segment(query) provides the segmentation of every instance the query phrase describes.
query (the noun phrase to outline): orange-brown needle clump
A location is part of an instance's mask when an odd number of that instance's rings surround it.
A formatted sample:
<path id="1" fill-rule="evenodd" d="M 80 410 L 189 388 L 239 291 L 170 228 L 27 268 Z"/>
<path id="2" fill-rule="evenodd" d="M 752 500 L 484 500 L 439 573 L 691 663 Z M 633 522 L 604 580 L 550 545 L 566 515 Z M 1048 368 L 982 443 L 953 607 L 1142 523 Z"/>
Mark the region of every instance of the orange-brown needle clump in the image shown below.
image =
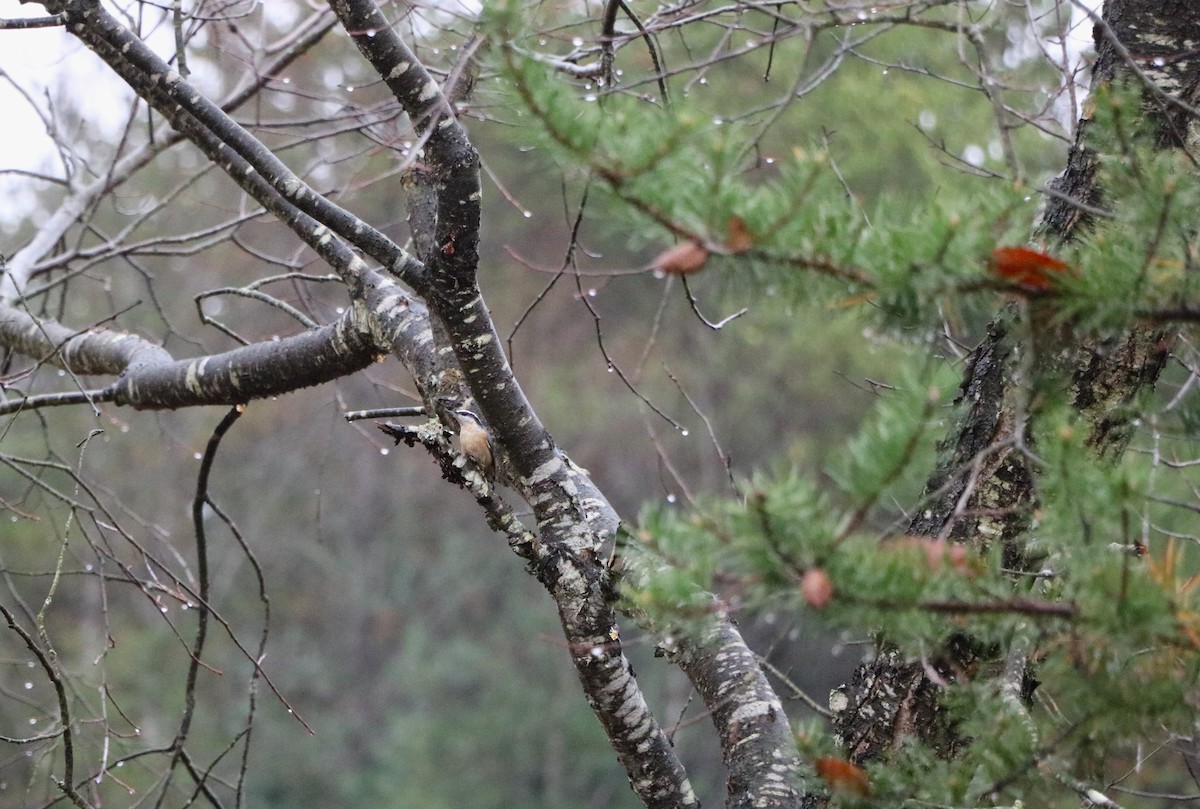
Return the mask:
<path id="1" fill-rule="evenodd" d="M 705 264 L 709 255 L 708 250 L 697 241 L 685 241 L 660 253 L 649 265 L 650 269 L 657 270 L 670 275 L 686 275 L 700 270 Z"/>
<path id="2" fill-rule="evenodd" d="M 851 763 L 838 758 L 828 757 L 814 759 L 814 766 L 819 777 L 826 781 L 834 791 L 838 791 L 865 796 L 871 792 L 866 772 L 861 768 Z"/>
<path id="3" fill-rule="evenodd" d="M 1028 247 L 996 247 L 991 253 L 991 269 L 997 275 L 1020 286 L 1037 290 L 1048 290 L 1054 285 L 1056 274 L 1061 274 L 1069 269 L 1069 264 Z"/>
<path id="4" fill-rule="evenodd" d="M 742 218 L 735 215 L 729 219 L 726 246 L 730 253 L 737 255 L 750 251 L 754 244 L 754 239 Z"/>
<path id="5" fill-rule="evenodd" d="M 819 567 L 812 567 L 805 571 L 800 584 L 801 593 L 807 604 L 814 609 L 820 609 L 826 606 L 833 598 L 833 585 L 827 573 Z"/>

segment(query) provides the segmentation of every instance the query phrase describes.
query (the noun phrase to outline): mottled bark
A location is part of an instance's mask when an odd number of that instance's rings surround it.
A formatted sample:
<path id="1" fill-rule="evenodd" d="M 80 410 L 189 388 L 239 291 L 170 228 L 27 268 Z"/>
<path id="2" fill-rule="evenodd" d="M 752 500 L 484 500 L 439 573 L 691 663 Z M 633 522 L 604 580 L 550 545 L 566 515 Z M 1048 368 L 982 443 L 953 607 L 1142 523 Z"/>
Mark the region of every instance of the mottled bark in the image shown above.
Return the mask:
<path id="1" fill-rule="evenodd" d="M 1140 89 L 1144 116 L 1154 126 L 1157 144 L 1162 148 L 1195 147 L 1200 141 L 1200 123 L 1191 112 L 1200 96 L 1200 55 L 1193 44 L 1200 39 L 1200 8 L 1186 0 L 1108 0 L 1102 17 L 1093 28 L 1098 53 L 1092 80 L 1097 84 L 1124 82 Z M 1175 336 L 1146 324 L 1122 337 L 1103 341 L 1085 340 L 1070 348 L 1074 404 L 1092 425 L 1090 443 L 1101 457 L 1117 458 L 1129 442 L 1137 415 L 1135 401 L 1140 392 L 1153 387 L 1167 359 Z M 1093 225 L 1090 213 L 1070 201 L 1081 200 L 1094 209 L 1104 206 L 1103 189 L 1097 184 L 1098 158 L 1087 142 L 1092 123 L 1088 117 L 1080 122 L 1065 171 L 1052 184 L 1058 195 L 1049 200 L 1039 229 L 1046 235 L 1065 241 Z"/>
<path id="2" fill-rule="evenodd" d="M 1000 540 L 1009 547 L 1026 524 L 1025 511 L 1031 497 L 1031 479 L 1016 439 L 1018 417 L 1007 397 L 1012 387 L 1015 357 L 1009 334 L 1009 320 L 1016 315 L 1011 308 L 991 323 L 986 338 L 972 351 L 956 403 L 959 408 L 957 422 L 942 446 L 936 469 L 926 484 L 925 499 L 910 521 L 907 533 L 924 536 L 940 536 L 961 542 L 970 541 L 986 546 Z"/>
<path id="3" fill-rule="evenodd" d="M 138 336 L 105 329 L 76 331 L 54 321 L 35 317 L 21 309 L 0 305 L 0 344 L 12 351 L 79 375 L 118 375 L 144 366 L 170 362 L 172 358 L 164 349 Z"/>
<path id="4" fill-rule="evenodd" d="M 376 360 L 382 350 L 361 326 L 353 309 L 333 324 L 275 340 L 253 344 L 226 352 L 185 360 L 174 360 L 167 351 L 135 335 L 112 330 L 89 330 L 77 333 L 52 320 L 37 319 L 22 311 L 0 306 L 0 345 L 81 376 L 119 376 L 101 392 L 100 400 L 140 409 L 170 409 L 209 405 L 232 405 L 277 395 L 320 384 L 358 372 Z"/>
<path id="5" fill-rule="evenodd" d="M 728 806 L 740 809 L 807 806 L 812 804 L 801 773 L 801 760 L 794 744 L 791 728 L 781 702 L 759 667 L 756 659 L 722 609 L 717 608 L 713 619 L 696 640 L 667 642 L 662 647 L 667 655 L 679 665 L 696 688 L 716 726 L 727 771 Z"/>
<path id="6" fill-rule="evenodd" d="M 258 343 L 202 358 L 144 365 L 126 373 L 115 383 L 114 403 L 141 409 L 174 409 L 187 406 L 239 403 L 269 397 L 320 384 L 360 371 L 375 360 L 377 351 L 369 339 L 355 327 L 352 318 L 345 317 L 335 323 L 276 341 Z"/>
<path id="7" fill-rule="evenodd" d="M 829 701 L 837 738 L 851 761 L 858 762 L 883 759 L 899 738 L 915 736 L 926 742 L 934 741 L 930 734 L 934 727 L 943 727 L 937 687 L 927 676 L 921 663 L 905 660 L 898 650 L 888 646 L 870 662 L 857 668 L 851 682 L 835 690 Z"/>

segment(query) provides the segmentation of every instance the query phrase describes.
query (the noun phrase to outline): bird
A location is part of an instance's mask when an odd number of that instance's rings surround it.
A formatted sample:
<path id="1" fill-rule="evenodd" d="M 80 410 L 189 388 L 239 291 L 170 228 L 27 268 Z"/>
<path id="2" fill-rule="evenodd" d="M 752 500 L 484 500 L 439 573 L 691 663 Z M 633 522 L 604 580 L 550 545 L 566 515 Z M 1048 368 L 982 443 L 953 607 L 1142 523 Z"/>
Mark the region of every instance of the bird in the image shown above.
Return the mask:
<path id="1" fill-rule="evenodd" d="M 458 433 L 460 448 L 464 455 L 475 463 L 488 481 L 493 481 L 495 474 L 495 464 L 491 438 L 488 430 L 480 417 L 469 409 L 457 409 L 452 411 L 458 421 L 459 427 Z"/>

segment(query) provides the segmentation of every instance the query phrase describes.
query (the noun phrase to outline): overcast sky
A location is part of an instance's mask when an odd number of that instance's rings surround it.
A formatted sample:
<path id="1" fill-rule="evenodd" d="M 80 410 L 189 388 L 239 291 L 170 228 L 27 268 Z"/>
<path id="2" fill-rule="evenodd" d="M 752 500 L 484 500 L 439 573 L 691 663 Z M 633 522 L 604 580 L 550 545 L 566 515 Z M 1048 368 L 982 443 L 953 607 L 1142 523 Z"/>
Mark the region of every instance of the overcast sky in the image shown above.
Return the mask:
<path id="1" fill-rule="evenodd" d="M 52 104 L 61 104 L 60 98 L 73 98 L 83 122 L 73 131 L 63 133 L 65 141 L 96 143 L 115 136 L 128 114 L 130 90 L 82 45 L 59 28 L 0 31 L 0 148 L 0 237 L 6 235 L 19 220 L 38 222 L 36 192 L 46 187 L 44 183 L 2 172 L 15 169 L 48 173 L 58 178 L 65 170 L 45 135 Z M 1075 58 L 1091 45 L 1091 27 L 1082 11 L 1074 7 L 1075 24 L 1069 47 Z M 0 0 L 0 16 L 8 18 L 44 16 L 45 8 L 32 3 L 23 5 L 15 0 Z M 164 57 L 173 53 L 173 40 L 166 25 L 149 40 Z M 152 20 L 156 10 L 147 5 L 143 21 Z M 0 252 L 12 251 L 17 245 L 0 243 Z M 277 1 L 272 4 L 277 11 L 293 8 Z M 1102 0 L 1086 0 L 1097 8 Z M 22 87 L 24 96 L 14 85 Z"/>
<path id="2" fill-rule="evenodd" d="M 0 140 L 0 170 L 22 169 L 63 177 L 64 169 L 46 135 L 51 100 L 68 94 L 63 92 L 72 81 L 80 83 L 80 114 L 86 115 L 87 125 L 76 131 L 64 133 L 68 140 L 103 137 L 105 133 L 116 132 L 127 114 L 130 91 L 87 48 L 58 28 L 0 31 Z M 46 184 L 0 173 L 0 227 L 28 214 L 36 208 L 34 194 Z M 45 9 L 35 4 L 21 5 L 13 0 L 0 0 L 0 14 L 6 19 L 45 16 Z M 2 245 L 0 251 L 13 249 L 11 245 Z"/>

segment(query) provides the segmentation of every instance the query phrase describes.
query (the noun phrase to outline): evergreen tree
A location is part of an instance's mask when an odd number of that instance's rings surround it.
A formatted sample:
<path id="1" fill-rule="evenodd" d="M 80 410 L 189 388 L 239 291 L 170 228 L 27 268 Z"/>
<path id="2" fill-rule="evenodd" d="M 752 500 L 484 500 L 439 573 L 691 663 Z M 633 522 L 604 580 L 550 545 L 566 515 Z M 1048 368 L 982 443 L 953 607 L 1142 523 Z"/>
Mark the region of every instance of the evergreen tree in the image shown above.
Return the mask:
<path id="1" fill-rule="evenodd" d="M 1108 0 L 1100 10 L 1049 0 L 999 6 L 967 2 L 677 4 L 645 9 L 616 0 L 599 8 L 490 3 L 476 14 L 357 0 L 257 10 L 258 34 L 231 7 L 112 10 L 94 0 L 43 0 L 46 17 L 3 22 L 5 38 L 60 27 L 135 95 L 117 144 L 74 140 L 51 108 L 47 133 L 64 166 L 50 213 L 12 242 L 0 290 L 0 342 L 7 350 L 2 502 L 15 524 L 5 600 L 13 705 L 39 705 L 32 733 L 4 737 L 29 752 L 20 804 L 153 802 L 163 805 L 360 801 L 511 805 L 523 789 L 556 804 L 588 801 L 553 762 L 560 742 L 587 745 L 569 719 L 512 729 L 481 712 L 430 731 L 421 690 L 365 689 L 351 706 L 384 732 L 337 743 L 337 770 L 371 777 L 279 774 L 255 790 L 255 732 L 265 691 L 294 711 L 263 663 L 268 647 L 270 566 L 210 491 L 219 451 L 250 403 L 345 378 L 356 393 L 398 390 L 368 376 L 377 362 L 399 360 L 413 404 L 345 414 L 434 459 L 446 482 L 420 489 L 432 501 L 461 486 L 551 599 L 576 678 L 638 800 L 650 807 L 697 805 L 694 777 L 625 647 L 635 625 L 688 680 L 716 733 L 728 806 L 1161 805 L 1195 799 L 1199 614 L 1196 561 L 1196 355 L 1189 330 L 1199 317 L 1195 244 L 1196 10 L 1186 3 Z M 525 395 L 487 303 L 491 248 L 481 249 L 483 179 L 493 154 L 533 148 L 529 182 L 497 184 L 528 220 L 522 199 L 560 194 L 567 207 L 561 260 L 518 323 L 571 287 L 608 374 L 587 375 L 558 391 L 579 441 L 618 442 L 608 396 L 643 412 L 670 496 L 622 519 L 604 478 L 571 459 Z M 383 671 L 428 654 L 419 671 L 471 705 L 487 666 L 522 667 L 486 650 L 486 638 L 435 645 L 400 617 L 397 608 L 502 611 L 509 586 L 466 551 L 444 569 L 445 585 L 393 580 L 364 563 L 369 585 L 345 598 L 358 625 L 339 655 L 296 676 L 301 688 L 339 690 L 332 672 Z M 198 420 L 166 431 L 204 446 L 188 509 L 194 562 L 120 500 L 116 470 L 88 465 L 97 431 L 56 435 L 51 407 L 106 412 L 177 411 L 216 405 L 230 409 L 204 442 Z M 884 343 L 875 407 L 851 439 L 823 447 L 824 470 L 788 438 L 805 416 L 758 386 L 770 365 L 818 342 L 828 353 L 855 334 L 854 361 Z M 866 659 L 823 703 L 744 639 L 738 620 L 779 613 L 809 621 L 780 657 L 817 662 L 831 637 L 868 641 Z M 708 371 L 726 390 L 699 405 L 673 373 L 646 374 L 671 303 L 686 305 L 695 375 Z M 703 463 L 657 435 L 661 424 L 688 436 L 670 401 L 687 403 L 711 438 L 719 483 L 694 494 L 681 461 Z M 502 767 L 471 767 L 475 737 L 539 758 L 540 784 L 491 789 Z M 165 676 L 118 667 L 115 623 L 149 607 L 168 634 L 135 636 Z M 421 777 L 393 780 L 394 761 L 456 761 L 466 771 L 436 799 Z M 376 540 L 342 550 L 370 558 L 397 529 L 364 499 L 345 520 Z M 1097 45 L 1088 93 L 1075 73 L 1070 33 L 1091 28 Z M 763 470 L 735 465 L 714 419 L 762 449 Z M 281 609 L 319 622 L 327 606 L 296 585 Z M 121 709 L 126 692 L 162 706 L 144 729 Z M 227 283 L 220 264 L 244 252 L 268 268 Z M 349 463 L 335 471 L 378 499 L 398 496 Z M 190 338 L 177 303 L 193 293 L 206 337 Z M 203 705 L 244 704 L 228 723 L 203 721 Z M 508 643 L 528 646 L 537 629 L 519 620 Z M 471 577 L 487 581 L 486 607 L 471 607 Z M 334 49 L 321 72 L 300 69 L 322 46 Z M 259 483 L 235 479 L 253 510 Z M 151 500 L 184 489 L 154 479 Z M 227 301 L 259 306 L 240 320 Z M 397 237 L 401 196 L 410 239 Z M 703 367 L 724 350 L 743 360 Z"/>

